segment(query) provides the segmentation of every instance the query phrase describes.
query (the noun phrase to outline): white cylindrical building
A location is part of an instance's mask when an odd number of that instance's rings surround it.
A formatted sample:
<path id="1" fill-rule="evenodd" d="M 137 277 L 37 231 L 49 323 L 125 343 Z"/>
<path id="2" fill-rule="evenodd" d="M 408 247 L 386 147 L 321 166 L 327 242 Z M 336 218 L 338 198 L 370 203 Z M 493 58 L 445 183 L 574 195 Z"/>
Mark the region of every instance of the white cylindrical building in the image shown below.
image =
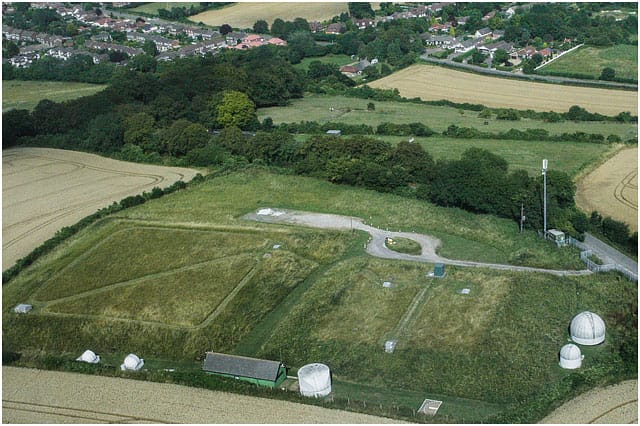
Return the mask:
<path id="1" fill-rule="evenodd" d="M 605 324 L 601 317 L 594 313 L 586 311 L 575 316 L 571 322 L 570 331 L 572 340 L 577 343 L 583 345 L 596 345 L 602 343 L 605 339 Z"/>
<path id="2" fill-rule="evenodd" d="M 312 363 L 301 367 L 298 371 L 298 375 L 300 392 L 303 396 L 314 397 L 323 397 L 329 395 L 331 391 L 331 377 L 329 367 L 323 364 L 317 363 Z"/>
<path id="3" fill-rule="evenodd" d="M 136 371 L 140 370 L 144 364 L 144 360 L 140 358 L 134 354 L 130 354 L 124 359 L 124 363 L 121 366 L 121 370 L 125 370 Z"/>
<path id="4" fill-rule="evenodd" d="M 568 344 L 561 347 L 559 358 L 560 358 L 559 363 L 562 368 L 569 369 L 576 369 L 581 367 L 581 363 L 584 356 L 582 355 L 579 347 L 573 344 Z"/>
<path id="5" fill-rule="evenodd" d="M 90 350 L 86 350 L 80 357 L 75 360 L 79 361 L 96 364 L 95 363 L 100 363 L 100 357 Z"/>

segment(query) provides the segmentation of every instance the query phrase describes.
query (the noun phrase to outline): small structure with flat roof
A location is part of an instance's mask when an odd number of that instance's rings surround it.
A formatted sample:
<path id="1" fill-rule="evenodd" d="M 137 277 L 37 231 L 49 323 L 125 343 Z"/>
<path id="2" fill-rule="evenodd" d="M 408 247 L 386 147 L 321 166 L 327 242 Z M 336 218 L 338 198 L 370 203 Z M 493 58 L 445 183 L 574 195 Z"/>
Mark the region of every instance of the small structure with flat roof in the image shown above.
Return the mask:
<path id="1" fill-rule="evenodd" d="M 258 359 L 240 356 L 223 354 L 207 351 L 203 366 L 203 370 L 208 373 L 226 377 L 230 377 L 259 385 L 273 388 L 279 386 L 286 378 L 286 368 L 283 362 Z"/>

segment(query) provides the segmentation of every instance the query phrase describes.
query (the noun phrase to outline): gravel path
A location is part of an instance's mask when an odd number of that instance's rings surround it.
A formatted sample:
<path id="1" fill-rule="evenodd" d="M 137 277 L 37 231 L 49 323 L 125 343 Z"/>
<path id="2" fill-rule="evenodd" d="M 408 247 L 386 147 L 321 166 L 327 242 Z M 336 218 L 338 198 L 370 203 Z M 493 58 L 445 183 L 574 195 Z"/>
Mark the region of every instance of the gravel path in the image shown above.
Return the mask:
<path id="1" fill-rule="evenodd" d="M 444 258 L 436 254 L 436 250 L 441 244 L 440 240 L 431 236 L 415 233 L 387 231 L 364 224 L 360 218 L 337 215 L 293 211 L 265 208 L 244 216 L 244 219 L 270 223 L 285 223 L 325 229 L 347 230 L 352 229 L 365 231 L 371 235 L 371 239 L 366 248 L 366 252 L 373 256 L 381 258 L 431 263 L 438 262 L 451 265 L 467 267 L 478 267 L 514 271 L 547 273 L 562 276 L 591 274 L 589 270 L 555 270 L 499 264 L 476 262 Z M 387 248 L 385 242 L 386 237 L 396 238 L 400 237 L 413 240 L 421 244 L 422 250 L 421 255 L 412 255 L 396 252 Z"/>
<path id="2" fill-rule="evenodd" d="M 583 394 L 561 406 L 539 423 L 554 424 L 564 423 L 579 424 L 593 423 L 608 424 L 638 424 L 638 384 L 636 379 L 604 388 L 597 388 Z"/>
<path id="3" fill-rule="evenodd" d="M 209 423 L 282 424 L 330 423 L 360 424 L 401 423 L 396 420 L 288 402 L 193 388 L 177 385 L 98 376 L 10 367 L 3 367 L 2 372 L 3 423 L 166 423 L 203 424 Z"/>

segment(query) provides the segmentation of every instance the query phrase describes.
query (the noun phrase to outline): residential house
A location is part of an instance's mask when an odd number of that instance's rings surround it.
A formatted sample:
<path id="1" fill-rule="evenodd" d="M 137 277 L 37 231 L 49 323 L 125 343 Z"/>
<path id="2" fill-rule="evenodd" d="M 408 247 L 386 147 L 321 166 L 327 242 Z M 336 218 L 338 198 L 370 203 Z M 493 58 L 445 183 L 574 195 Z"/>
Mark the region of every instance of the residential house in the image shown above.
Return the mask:
<path id="1" fill-rule="evenodd" d="M 353 22 L 356 27 L 360 30 L 364 30 L 368 27 L 374 27 L 376 23 L 374 19 L 370 18 L 365 18 L 363 19 L 353 19 Z"/>
<path id="2" fill-rule="evenodd" d="M 109 42 L 113 41 L 111 35 L 107 32 L 101 32 L 101 33 L 91 36 L 91 40 L 101 42 Z"/>
<path id="3" fill-rule="evenodd" d="M 458 42 L 455 38 L 448 35 L 432 35 L 428 33 L 421 34 L 421 37 L 426 45 L 439 47 L 446 48 L 451 48 Z"/>
<path id="4" fill-rule="evenodd" d="M 466 25 L 470 16 L 463 16 L 461 17 L 457 17 L 455 18 L 458 26 L 462 26 Z"/>
<path id="5" fill-rule="evenodd" d="M 112 51 L 119 51 L 127 54 L 130 56 L 134 56 L 145 53 L 142 49 L 137 48 L 133 48 L 126 46 L 115 44 L 99 42 L 91 41 L 89 40 L 85 42 L 85 47 L 89 49 L 101 50 Z"/>
<path id="6" fill-rule="evenodd" d="M 36 60 L 40 58 L 40 53 L 33 53 L 26 55 L 17 55 L 10 58 L 8 62 L 13 66 L 19 68 L 24 68 L 28 67 Z"/>
<path id="7" fill-rule="evenodd" d="M 340 72 L 344 74 L 350 75 L 354 75 L 358 72 L 356 68 L 352 65 L 346 65 L 341 67 L 340 68 Z"/>
<path id="8" fill-rule="evenodd" d="M 496 12 L 495 10 L 490 12 L 484 16 L 483 15 L 482 21 L 486 22 L 493 18 L 496 14 Z"/>
<path id="9" fill-rule="evenodd" d="M 73 49 L 61 47 L 54 47 L 56 48 L 52 48 L 47 51 L 47 55 L 55 58 L 60 59 L 65 61 L 72 57 L 77 52 L 73 50 Z"/>
<path id="10" fill-rule="evenodd" d="M 484 54 L 490 54 L 493 58 L 493 55 L 497 50 L 502 49 L 506 51 L 507 53 L 511 54 L 514 50 L 513 44 L 502 41 L 501 42 L 491 43 L 485 44 L 478 47 L 479 51 Z"/>
<path id="11" fill-rule="evenodd" d="M 474 38 L 483 38 L 483 39 L 492 35 L 492 30 L 486 27 L 484 28 L 482 28 L 476 31 L 474 35 Z"/>
<path id="12" fill-rule="evenodd" d="M 522 59 L 529 59 L 538 51 L 532 46 L 528 46 L 526 47 L 521 49 L 517 51 L 517 56 Z"/>
<path id="13" fill-rule="evenodd" d="M 309 22 L 309 27 L 311 32 L 314 33 L 320 32 L 324 31 L 324 27 L 320 22 L 316 21 L 311 21 L 313 22 Z"/>
<path id="14" fill-rule="evenodd" d="M 226 42 L 227 46 L 235 46 L 237 43 L 242 41 L 246 34 L 242 32 L 231 32 L 227 34 L 226 35 Z"/>
<path id="15" fill-rule="evenodd" d="M 345 24 L 341 23 L 333 23 L 329 25 L 328 25 L 326 30 L 325 31 L 326 34 L 341 34 L 345 32 L 346 28 Z"/>
<path id="16" fill-rule="evenodd" d="M 544 48 L 538 52 L 543 58 L 548 58 L 552 56 L 552 49 L 548 47 L 546 48 Z"/>
<path id="17" fill-rule="evenodd" d="M 493 39 L 496 40 L 501 38 L 504 37 L 505 31 L 503 30 L 494 30 L 492 36 Z"/>
<path id="18" fill-rule="evenodd" d="M 19 48 L 19 53 L 22 55 L 30 55 L 47 50 L 50 47 L 42 44 L 38 44 L 36 45 L 29 45 L 23 46 Z"/>
<path id="19" fill-rule="evenodd" d="M 455 44 L 454 48 L 456 53 L 464 53 L 468 52 L 473 49 L 480 46 L 485 41 L 482 39 L 469 39 Z"/>
<path id="20" fill-rule="evenodd" d="M 42 44 L 51 47 L 63 45 L 64 39 L 62 36 L 56 35 L 52 35 L 44 33 L 38 33 L 35 40 Z"/>
<path id="21" fill-rule="evenodd" d="M 422 5 L 415 8 L 411 9 L 412 14 L 416 17 L 425 17 L 429 15 L 429 10 L 426 6 Z"/>
<path id="22" fill-rule="evenodd" d="M 371 62 L 366 59 L 360 61 L 356 64 L 354 66 L 355 69 L 358 74 L 362 73 L 363 70 L 369 66 L 371 66 Z"/>
<path id="23" fill-rule="evenodd" d="M 276 37 L 272 37 L 265 42 L 272 45 L 281 46 L 286 46 L 287 44 L 287 42 L 286 41 Z"/>
<path id="24" fill-rule="evenodd" d="M 516 12 L 514 8 L 513 7 L 509 7 L 504 13 L 506 18 L 509 19 L 510 19 L 514 16 Z"/>

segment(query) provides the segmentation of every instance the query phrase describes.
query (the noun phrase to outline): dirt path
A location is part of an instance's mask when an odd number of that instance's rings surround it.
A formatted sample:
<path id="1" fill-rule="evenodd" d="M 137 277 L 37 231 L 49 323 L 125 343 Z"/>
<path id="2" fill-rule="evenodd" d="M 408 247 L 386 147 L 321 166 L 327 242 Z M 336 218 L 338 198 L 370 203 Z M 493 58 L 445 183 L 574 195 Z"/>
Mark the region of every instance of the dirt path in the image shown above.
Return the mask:
<path id="1" fill-rule="evenodd" d="M 462 260 L 447 259 L 436 254 L 436 249 L 441 245 L 441 241 L 434 237 L 422 234 L 403 232 L 386 231 L 364 224 L 360 218 L 337 215 L 270 209 L 266 208 L 244 216 L 244 219 L 269 223 L 285 223 L 325 229 L 331 229 L 346 230 L 353 229 L 365 231 L 371 235 L 371 239 L 366 248 L 367 253 L 373 256 L 381 258 L 431 263 L 437 262 L 451 265 L 467 267 L 478 267 L 512 271 L 547 273 L 562 276 L 591 274 L 589 270 L 555 270 L 499 264 L 475 262 Z M 386 247 L 385 241 L 386 237 L 397 238 L 406 238 L 418 242 L 422 248 L 421 255 L 411 255 L 392 251 Z"/>
<path id="2" fill-rule="evenodd" d="M 561 406 L 539 423 L 556 424 L 562 423 L 581 424 L 593 423 L 608 424 L 638 424 L 638 384 L 636 379 L 604 388 L 597 388 L 583 394 Z"/>
<path id="3" fill-rule="evenodd" d="M 2 233 L 3 271 L 53 235 L 62 227 L 72 225 L 82 218 L 127 196 L 139 194 L 156 186 L 164 188 L 179 180 L 190 181 L 199 171 L 192 169 L 167 167 L 124 162 L 79 152 L 44 148 L 16 148 L 3 151 L 2 188 Z"/>
<path id="4" fill-rule="evenodd" d="M 638 160 L 638 147 L 621 150 L 595 170 L 578 181 L 576 193 L 576 203 L 580 209 L 589 214 L 593 211 L 597 211 L 604 216 L 609 216 L 614 219 L 622 221 L 628 224 L 631 231 L 634 232 L 638 230 L 638 191 L 637 182 Z"/>
<path id="5" fill-rule="evenodd" d="M 171 384 L 165 384 L 126 379 L 10 367 L 3 367 L 2 372 L 3 423 L 167 423 L 198 424 L 216 423 L 273 424 L 339 423 L 356 424 L 400 423 L 390 419 L 288 402 L 193 388 Z"/>

